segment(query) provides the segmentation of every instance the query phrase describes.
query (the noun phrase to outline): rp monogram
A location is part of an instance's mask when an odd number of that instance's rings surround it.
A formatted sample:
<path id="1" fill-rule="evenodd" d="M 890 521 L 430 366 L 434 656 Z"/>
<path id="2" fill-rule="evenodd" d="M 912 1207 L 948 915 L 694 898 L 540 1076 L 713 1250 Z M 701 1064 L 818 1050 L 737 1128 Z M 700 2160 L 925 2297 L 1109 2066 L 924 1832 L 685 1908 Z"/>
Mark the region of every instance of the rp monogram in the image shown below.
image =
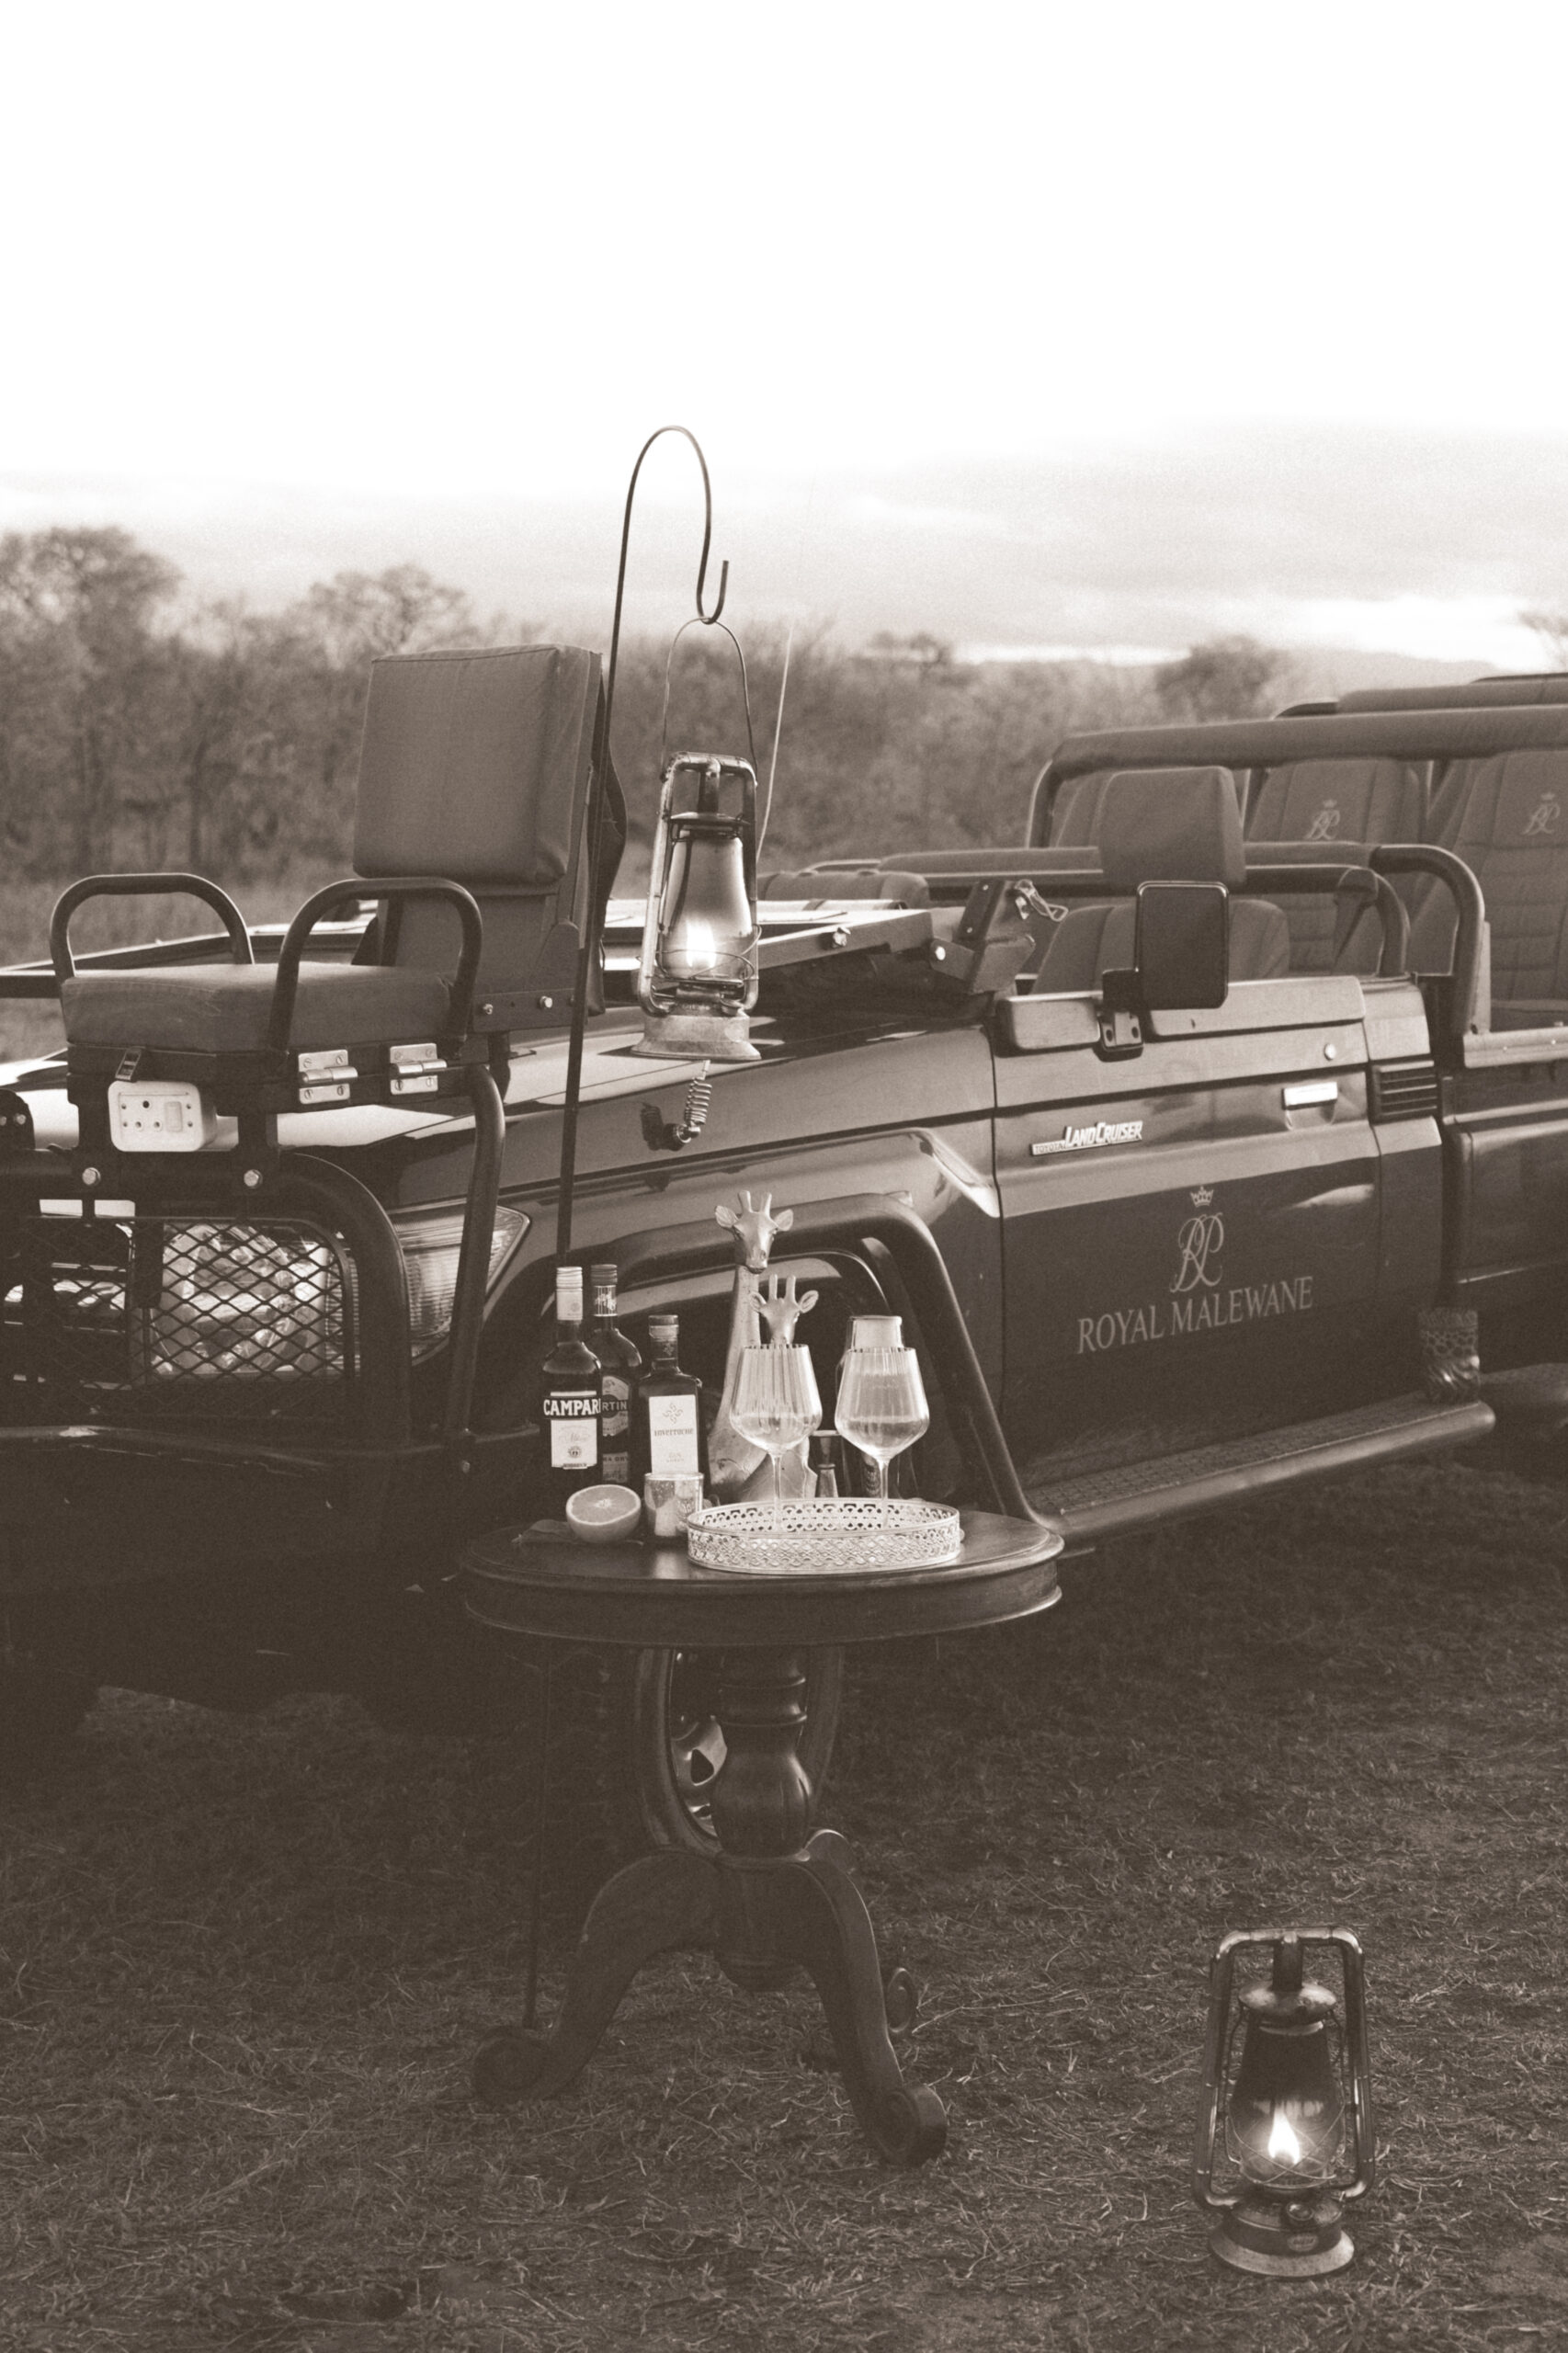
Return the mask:
<path id="1" fill-rule="evenodd" d="M 1218 1259 L 1224 1247 L 1224 1228 L 1222 1217 L 1218 1211 L 1194 1215 L 1184 1222 L 1176 1235 L 1180 1264 L 1169 1287 L 1171 1294 L 1183 1295 L 1199 1287 L 1217 1288 L 1221 1278 Z"/>
<path id="2" fill-rule="evenodd" d="M 1559 828 L 1562 815 L 1562 805 L 1556 793 L 1549 790 L 1544 793 L 1540 801 L 1528 819 L 1524 829 L 1526 837 L 1555 835 Z"/>
<path id="3" fill-rule="evenodd" d="M 1333 798 L 1325 800 L 1314 816 L 1303 838 L 1310 841 L 1325 841 L 1335 837 L 1340 830 L 1342 816 L 1337 803 Z"/>

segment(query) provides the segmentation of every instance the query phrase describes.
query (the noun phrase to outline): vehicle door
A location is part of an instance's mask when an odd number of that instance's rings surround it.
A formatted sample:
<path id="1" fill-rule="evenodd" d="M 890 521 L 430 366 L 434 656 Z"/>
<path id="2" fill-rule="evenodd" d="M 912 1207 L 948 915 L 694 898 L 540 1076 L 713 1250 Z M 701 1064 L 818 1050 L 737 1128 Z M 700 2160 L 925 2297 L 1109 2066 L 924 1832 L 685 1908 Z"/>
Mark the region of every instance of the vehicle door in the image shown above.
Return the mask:
<path id="1" fill-rule="evenodd" d="M 1440 1149 L 1421 1000 L 1413 987 L 1331 975 L 1234 983 L 1221 1008 L 1147 1017 L 1141 1050 L 1125 1060 L 1102 1060 L 1089 997 L 1004 999 L 996 1010 L 996 1174 L 1004 1215 L 1005 1417 L 1021 1462 L 1041 1454 L 1096 1464 L 1128 1461 L 1323 1415 L 1418 1385 L 1414 1307 L 1433 1295 L 1438 1279 L 1441 1222 Z M 1369 1073 L 1377 1063 L 1426 1074 L 1401 1117 L 1375 1126 L 1369 1101 Z"/>

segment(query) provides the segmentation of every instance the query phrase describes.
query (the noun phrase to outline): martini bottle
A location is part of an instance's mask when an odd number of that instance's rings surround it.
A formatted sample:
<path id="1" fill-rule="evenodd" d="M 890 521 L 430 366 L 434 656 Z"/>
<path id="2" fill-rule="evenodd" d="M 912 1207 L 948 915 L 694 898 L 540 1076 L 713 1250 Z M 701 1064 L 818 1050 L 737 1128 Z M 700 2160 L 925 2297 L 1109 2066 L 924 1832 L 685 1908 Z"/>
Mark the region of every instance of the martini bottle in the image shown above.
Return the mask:
<path id="1" fill-rule="evenodd" d="M 594 1264 L 589 1270 L 594 1309 L 586 1341 L 600 1363 L 600 1413 L 599 1419 L 600 1476 L 606 1481 L 628 1486 L 631 1483 L 631 1399 L 636 1380 L 642 1370 L 642 1357 L 635 1343 L 616 1324 L 618 1267 L 609 1262 Z"/>

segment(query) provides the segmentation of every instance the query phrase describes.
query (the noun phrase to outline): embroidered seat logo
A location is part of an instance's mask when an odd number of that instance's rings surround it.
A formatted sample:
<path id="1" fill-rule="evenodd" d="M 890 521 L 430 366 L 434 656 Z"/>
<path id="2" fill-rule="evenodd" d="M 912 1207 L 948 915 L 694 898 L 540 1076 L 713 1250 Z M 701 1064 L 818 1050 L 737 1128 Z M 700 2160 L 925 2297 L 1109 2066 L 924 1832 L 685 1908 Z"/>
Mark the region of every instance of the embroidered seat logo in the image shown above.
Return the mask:
<path id="1" fill-rule="evenodd" d="M 1526 837 L 1555 835 L 1559 828 L 1562 814 L 1562 804 L 1554 791 L 1547 790 L 1523 829 Z"/>
<path id="2" fill-rule="evenodd" d="M 1314 816 L 1304 837 L 1307 841 L 1325 841 L 1336 837 L 1343 819 L 1337 803 L 1333 798 L 1325 800 Z"/>

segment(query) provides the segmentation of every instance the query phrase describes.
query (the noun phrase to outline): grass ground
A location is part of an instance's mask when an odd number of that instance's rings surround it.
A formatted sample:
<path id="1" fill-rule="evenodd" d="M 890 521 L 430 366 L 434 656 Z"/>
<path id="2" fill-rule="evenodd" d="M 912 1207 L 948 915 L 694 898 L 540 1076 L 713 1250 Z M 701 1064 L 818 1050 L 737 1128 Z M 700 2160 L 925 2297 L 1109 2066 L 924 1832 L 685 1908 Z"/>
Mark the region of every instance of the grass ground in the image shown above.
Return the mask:
<path id="1" fill-rule="evenodd" d="M 506 1748 L 395 1742 L 339 1701 L 304 1700 L 244 1722 L 127 1694 L 106 1702 L 64 1768 L 5 1797 L 0 1930 L 0 2339 L 11 2353 L 508 2353 L 617 2347 L 1112 2353 L 1530 2347 L 1568 2337 L 1568 2029 L 1564 2020 L 1562 1873 L 1568 1488 L 1525 1484 L 1493 1466 L 1408 1465 L 1123 1547 L 1067 1573 L 1062 1607 L 1027 1627 L 861 1655 L 830 1816 L 856 1840 L 878 1924 L 925 1987 L 913 2064 L 949 2104 L 948 2154 L 913 2175 L 872 2162 L 853 2127 L 808 1993 L 745 1999 L 692 1953 L 645 1972 L 582 2086 L 556 2103 L 494 2115 L 471 2104 L 465 2065 L 482 2032 L 517 2009 L 524 1941 L 519 1760 Z M 1260 2284 L 1212 2267 L 1184 2179 L 1198 2090 L 1207 1950 L 1225 1926 L 1331 1917 L 1365 1940 L 1384 2177 L 1356 2217 L 1357 2267 L 1321 2285 Z M 546 1949 L 547 2006 L 565 1954 Z"/>

